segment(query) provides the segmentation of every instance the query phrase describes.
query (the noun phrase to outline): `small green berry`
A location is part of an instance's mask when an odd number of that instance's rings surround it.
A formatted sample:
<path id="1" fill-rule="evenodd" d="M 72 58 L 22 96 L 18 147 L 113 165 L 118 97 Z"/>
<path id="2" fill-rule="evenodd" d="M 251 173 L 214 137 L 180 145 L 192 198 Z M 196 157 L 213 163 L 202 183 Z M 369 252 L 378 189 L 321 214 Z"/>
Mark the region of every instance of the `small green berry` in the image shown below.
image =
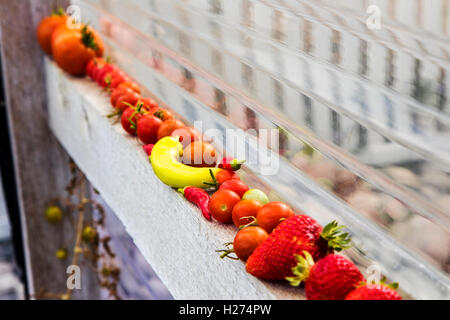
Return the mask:
<path id="1" fill-rule="evenodd" d="M 83 231 L 82 237 L 83 241 L 91 243 L 93 242 L 97 234 L 96 230 L 92 227 L 90 226 L 86 226 Z"/>
<path id="2" fill-rule="evenodd" d="M 104 277 L 109 277 L 111 274 L 111 269 L 109 267 L 105 266 L 102 269 L 102 273 Z"/>
<path id="3" fill-rule="evenodd" d="M 50 206 L 46 209 L 45 213 L 45 217 L 48 222 L 51 223 L 55 224 L 61 221 L 63 216 L 63 212 L 62 211 L 59 207 L 55 206 Z"/>
<path id="4" fill-rule="evenodd" d="M 67 249 L 58 249 L 56 252 L 56 257 L 60 260 L 65 260 L 67 258 L 68 254 L 68 253 Z"/>

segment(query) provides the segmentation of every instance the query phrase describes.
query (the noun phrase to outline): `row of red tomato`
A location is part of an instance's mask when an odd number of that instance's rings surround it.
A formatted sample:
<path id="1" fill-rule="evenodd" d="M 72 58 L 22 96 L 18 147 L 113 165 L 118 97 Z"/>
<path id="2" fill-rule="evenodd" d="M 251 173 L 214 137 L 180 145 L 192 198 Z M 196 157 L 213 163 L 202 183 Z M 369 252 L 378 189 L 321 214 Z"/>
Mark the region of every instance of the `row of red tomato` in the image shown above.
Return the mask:
<path id="1" fill-rule="evenodd" d="M 383 298 L 398 299 L 399 295 L 391 287 L 380 284 L 374 287 L 362 285 L 364 278 L 355 265 L 343 256 L 329 253 L 346 248 L 346 237 L 339 239 L 338 231 L 339 227 L 335 226 L 325 233 L 318 223 L 308 216 L 302 215 L 295 216 L 294 211 L 283 202 L 269 202 L 265 196 L 252 190 L 231 170 L 223 170 L 217 174 L 217 191 L 210 197 L 206 192 L 202 192 L 203 198 L 192 197 L 184 191 L 186 197 L 201 207 L 207 206 L 207 212 L 217 221 L 224 223 L 234 223 L 239 230 L 234 239 L 232 249 L 220 250 L 223 258 L 234 252 L 239 259 L 247 261 L 246 268 L 248 272 L 262 279 L 279 280 L 288 279 L 291 284 L 297 285 L 306 280 L 306 292 L 308 299 L 340 299 Z M 141 97 L 138 90 L 129 89 L 136 86 L 116 67 L 93 59 L 87 73 L 104 88 L 112 89 L 111 103 L 115 109 L 122 113 L 122 125 L 127 132 L 138 137 L 144 143 L 155 143 L 166 135 L 179 136 L 175 128 L 168 130 L 165 135 L 155 134 L 149 141 L 139 134 L 143 119 L 155 117 L 155 113 L 159 111 L 168 116 L 165 122 L 174 118 L 169 111 L 161 109 L 153 100 Z M 129 120 L 137 111 L 139 104 L 143 104 L 143 116 L 135 119 L 137 127 L 130 128 Z M 123 83 L 118 83 L 116 88 L 108 87 L 109 78 L 121 77 Z M 188 142 L 194 142 L 200 135 L 194 134 Z M 292 240 L 295 236 L 298 240 L 297 246 L 292 247 Z M 284 220 L 289 220 L 278 229 L 277 228 Z M 296 257 L 296 263 L 292 264 L 292 257 Z M 284 253 L 279 247 L 288 248 Z M 95 74 L 101 75 L 96 79 Z"/>
<path id="2" fill-rule="evenodd" d="M 225 169 L 215 176 L 218 190 L 210 197 L 204 190 L 188 189 L 183 190 L 186 198 L 197 204 L 207 218 L 211 215 L 216 220 L 223 223 L 234 223 L 239 230 L 234 238 L 233 249 L 223 250 L 222 258 L 234 252 L 240 260 L 246 261 L 246 270 L 251 274 L 262 279 L 273 280 L 287 280 L 295 286 L 305 283 L 307 299 L 385 299 L 396 300 L 401 298 L 393 287 L 382 283 L 368 284 L 356 266 L 344 256 L 335 253 L 348 247 L 350 240 L 348 234 L 342 232 L 342 227 L 333 222 L 324 228 L 308 215 L 296 215 L 288 205 L 280 202 L 269 202 L 266 196 L 259 190 L 249 188 L 232 169 L 240 168 L 230 166 L 230 159 L 224 159 L 220 165 Z M 199 163 L 197 157 L 203 157 L 207 151 L 213 158 L 216 152 L 211 145 L 202 141 L 201 135 L 192 128 L 186 126 L 169 111 L 161 107 L 151 99 L 142 97 L 140 87 L 118 67 L 103 59 L 103 45 L 100 38 L 91 27 L 84 26 L 80 29 L 72 29 L 67 26 L 67 19 L 63 16 L 52 16 L 43 20 L 38 29 L 38 39 L 45 52 L 54 55 L 54 59 L 61 68 L 73 75 L 87 75 L 109 93 L 111 104 L 115 111 L 111 116 L 120 116 L 122 126 L 126 132 L 139 138 L 144 144 L 144 150 L 149 154 L 154 143 L 166 136 L 178 137 L 184 148 L 183 162 L 189 165 Z M 190 147 L 196 143 L 201 144 L 201 148 Z M 194 150 L 202 150 L 200 155 L 195 154 Z"/>

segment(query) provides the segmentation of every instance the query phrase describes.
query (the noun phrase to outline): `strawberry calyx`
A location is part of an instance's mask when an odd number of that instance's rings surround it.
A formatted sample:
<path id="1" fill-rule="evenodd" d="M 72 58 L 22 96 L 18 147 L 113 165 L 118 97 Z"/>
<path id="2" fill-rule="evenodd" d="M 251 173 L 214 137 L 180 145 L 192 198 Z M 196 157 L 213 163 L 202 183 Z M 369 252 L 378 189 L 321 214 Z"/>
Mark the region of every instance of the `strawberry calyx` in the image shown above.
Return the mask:
<path id="1" fill-rule="evenodd" d="M 393 282 L 395 283 L 392 283 L 386 286 L 394 290 L 397 290 L 399 287 L 399 283 L 397 282 Z"/>
<path id="2" fill-rule="evenodd" d="M 397 290 L 399 286 L 399 283 L 395 282 L 388 284 L 386 282 L 387 278 L 384 276 L 383 277 L 380 281 L 379 285 L 381 285 L 389 288 L 395 290 Z M 370 285 L 370 283 L 366 284 L 369 285 Z"/>
<path id="3" fill-rule="evenodd" d="M 292 286 L 298 287 L 302 282 L 307 280 L 311 269 L 314 264 L 314 260 L 311 254 L 305 250 L 302 252 L 304 256 L 296 254 L 295 257 L 297 261 L 297 265 L 291 269 L 292 273 L 295 276 L 285 278 L 290 284 Z"/>
<path id="4" fill-rule="evenodd" d="M 321 236 L 328 244 L 328 253 L 338 252 L 351 247 L 351 238 L 347 232 L 342 232 L 342 229 L 346 226 L 339 226 L 337 221 L 333 221 L 325 226 L 322 231 Z"/>

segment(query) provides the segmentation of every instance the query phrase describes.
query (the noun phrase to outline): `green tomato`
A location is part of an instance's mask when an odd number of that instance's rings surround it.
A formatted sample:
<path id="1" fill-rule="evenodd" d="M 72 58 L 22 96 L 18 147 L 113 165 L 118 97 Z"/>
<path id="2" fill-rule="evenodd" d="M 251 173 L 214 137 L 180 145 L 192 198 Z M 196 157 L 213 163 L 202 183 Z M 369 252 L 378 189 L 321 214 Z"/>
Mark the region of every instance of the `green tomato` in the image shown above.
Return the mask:
<path id="1" fill-rule="evenodd" d="M 256 200 L 260 202 L 264 205 L 268 203 L 269 201 L 269 200 L 266 194 L 262 191 L 258 189 L 250 189 L 243 195 L 242 200 Z"/>
<path id="2" fill-rule="evenodd" d="M 63 216 L 63 212 L 62 211 L 59 207 L 55 206 L 50 206 L 46 209 L 45 213 L 45 217 L 48 222 L 53 223 L 57 223 L 61 221 Z"/>

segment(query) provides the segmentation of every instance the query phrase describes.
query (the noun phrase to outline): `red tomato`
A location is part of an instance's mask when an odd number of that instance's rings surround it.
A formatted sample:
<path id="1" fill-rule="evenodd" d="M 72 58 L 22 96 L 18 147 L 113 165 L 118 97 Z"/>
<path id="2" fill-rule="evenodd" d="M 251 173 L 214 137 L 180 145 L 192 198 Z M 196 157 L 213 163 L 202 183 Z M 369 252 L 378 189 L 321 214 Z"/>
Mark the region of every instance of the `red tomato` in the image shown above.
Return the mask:
<path id="1" fill-rule="evenodd" d="M 182 161 L 184 164 L 197 167 L 211 167 L 215 166 L 217 158 L 215 148 L 211 144 L 201 141 L 195 141 L 190 144 L 184 149 Z"/>
<path id="2" fill-rule="evenodd" d="M 120 111 L 124 111 L 127 107 L 128 109 L 129 105 L 136 106 L 136 105 L 140 98 L 140 95 L 134 92 L 127 92 L 122 95 L 119 96 L 116 101 L 115 108 L 119 110 Z"/>
<path id="3" fill-rule="evenodd" d="M 91 76 L 90 76 L 92 80 L 96 82 L 96 80 L 98 76 L 99 73 L 103 67 L 103 66 L 107 64 L 106 60 L 97 58 L 96 62 L 96 67 L 92 69 Z"/>
<path id="4" fill-rule="evenodd" d="M 125 93 L 130 93 L 134 92 L 130 89 L 124 88 L 118 88 L 114 89 L 110 97 L 110 101 L 112 106 L 115 107 L 118 98 Z"/>
<path id="5" fill-rule="evenodd" d="M 102 40 L 94 30 L 90 27 L 85 25 L 80 29 L 69 29 L 66 25 L 62 24 L 52 32 L 51 44 L 51 48 L 54 60 L 60 68 L 74 76 L 80 76 L 85 75 L 87 65 L 92 58 L 97 57 L 102 57 L 104 49 Z"/>
<path id="6" fill-rule="evenodd" d="M 200 135 L 194 128 L 190 127 L 185 127 L 174 130 L 171 135 L 173 137 L 178 137 L 180 142 L 183 146 L 183 148 L 195 141 L 200 141 Z"/>
<path id="7" fill-rule="evenodd" d="M 52 35 L 55 30 L 62 25 L 66 25 L 67 20 L 67 16 L 61 13 L 62 14 L 54 14 L 43 19 L 40 22 L 37 29 L 37 35 L 38 41 L 41 47 L 46 53 L 52 55 L 51 42 Z"/>
<path id="8" fill-rule="evenodd" d="M 115 88 L 121 83 L 125 81 L 127 76 L 124 72 L 117 68 L 115 70 L 107 72 L 100 81 L 100 85 L 104 88 L 106 88 L 110 90 Z"/>
<path id="9" fill-rule="evenodd" d="M 158 104 L 152 99 L 150 98 L 141 98 L 140 100 L 143 104 L 143 108 L 150 111 L 154 109 L 159 108 Z"/>
<path id="10" fill-rule="evenodd" d="M 153 115 L 159 118 L 164 121 L 166 121 L 174 118 L 174 117 L 173 113 L 165 109 L 158 107 L 153 109 L 152 108 L 151 112 Z"/>
<path id="11" fill-rule="evenodd" d="M 108 63 L 107 63 L 100 69 L 95 80 L 99 85 L 103 87 L 107 85 L 105 84 L 104 86 L 105 77 L 108 73 L 116 71 L 118 69 L 115 65 Z"/>
<path id="12" fill-rule="evenodd" d="M 92 80 L 93 78 L 93 74 L 98 70 L 99 66 L 100 66 L 106 63 L 104 59 L 95 57 L 96 58 L 91 59 L 87 65 L 86 69 L 86 73 Z"/>
<path id="13" fill-rule="evenodd" d="M 284 203 L 280 202 L 270 202 L 265 205 L 258 211 L 257 218 L 258 225 L 269 233 L 271 233 L 283 220 L 281 219 L 287 219 L 295 215 L 294 211 L 290 207 Z"/>
<path id="14" fill-rule="evenodd" d="M 128 108 L 122 113 L 121 120 L 121 124 L 125 131 L 132 135 L 136 135 L 137 125 L 138 122 L 142 116 L 142 114 L 140 113 L 135 114 L 136 110 L 133 108 Z"/>
<path id="15" fill-rule="evenodd" d="M 240 180 L 233 179 L 231 180 L 226 181 L 219 186 L 219 190 L 223 190 L 226 189 L 231 190 L 238 194 L 242 199 L 243 194 L 249 190 L 249 188 L 244 182 Z"/>
<path id="16" fill-rule="evenodd" d="M 112 75 L 110 80 L 108 86 L 107 86 L 109 90 L 112 90 L 116 88 L 122 83 L 126 82 L 129 78 L 121 71 L 120 72 Z"/>
<path id="17" fill-rule="evenodd" d="M 232 211 L 234 206 L 240 201 L 240 197 L 234 192 L 230 190 L 219 190 L 212 195 L 210 199 L 209 205 L 209 209 L 211 214 L 213 218 L 220 222 L 225 223 L 232 223 Z"/>
<path id="18" fill-rule="evenodd" d="M 145 144 L 155 144 L 158 140 L 157 136 L 158 130 L 162 123 L 160 119 L 154 116 L 150 115 L 144 115 L 137 121 L 137 135 L 140 140 Z"/>
<path id="19" fill-rule="evenodd" d="M 243 218 L 246 217 L 256 217 L 260 208 L 263 206 L 259 201 L 255 200 L 242 200 L 235 205 L 232 212 L 232 216 L 233 222 L 237 228 L 242 225 L 246 225 L 254 221 L 250 218 Z"/>
<path id="20" fill-rule="evenodd" d="M 223 184 L 225 181 L 232 180 L 240 180 L 240 178 L 237 174 L 236 172 L 229 170 L 223 170 L 219 172 L 218 172 L 215 177 L 219 186 Z"/>
<path id="21" fill-rule="evenodd" d="M 170 119 L 168 120 L 163 122 L 158 132 L 158 140 L 171 135 L 174 130 L 184 127 L 184 125 L 181 121 L 174 119 Z"/>
<path id="22" fill-rule="evenodd" d="M 119 85 L 118 87 L 122 88 L 126 88 L 130 89 L 135 92 L 139 94 L 141 93 L 141 91 L 139 87 L 139 85 L 134 82 L 130 80 L 125 82 L 124 82 Z"/>
<path id="23" fill-rule="evenodd" d="M 269 234 L 263 229 L 259 227 L 253 226 L 249 226 L 239 231 L 236 235 L 233 243 L 233 247 L 234 251 L 239 259 L 246 261 L 258 246 L 266 240 Z"/>

